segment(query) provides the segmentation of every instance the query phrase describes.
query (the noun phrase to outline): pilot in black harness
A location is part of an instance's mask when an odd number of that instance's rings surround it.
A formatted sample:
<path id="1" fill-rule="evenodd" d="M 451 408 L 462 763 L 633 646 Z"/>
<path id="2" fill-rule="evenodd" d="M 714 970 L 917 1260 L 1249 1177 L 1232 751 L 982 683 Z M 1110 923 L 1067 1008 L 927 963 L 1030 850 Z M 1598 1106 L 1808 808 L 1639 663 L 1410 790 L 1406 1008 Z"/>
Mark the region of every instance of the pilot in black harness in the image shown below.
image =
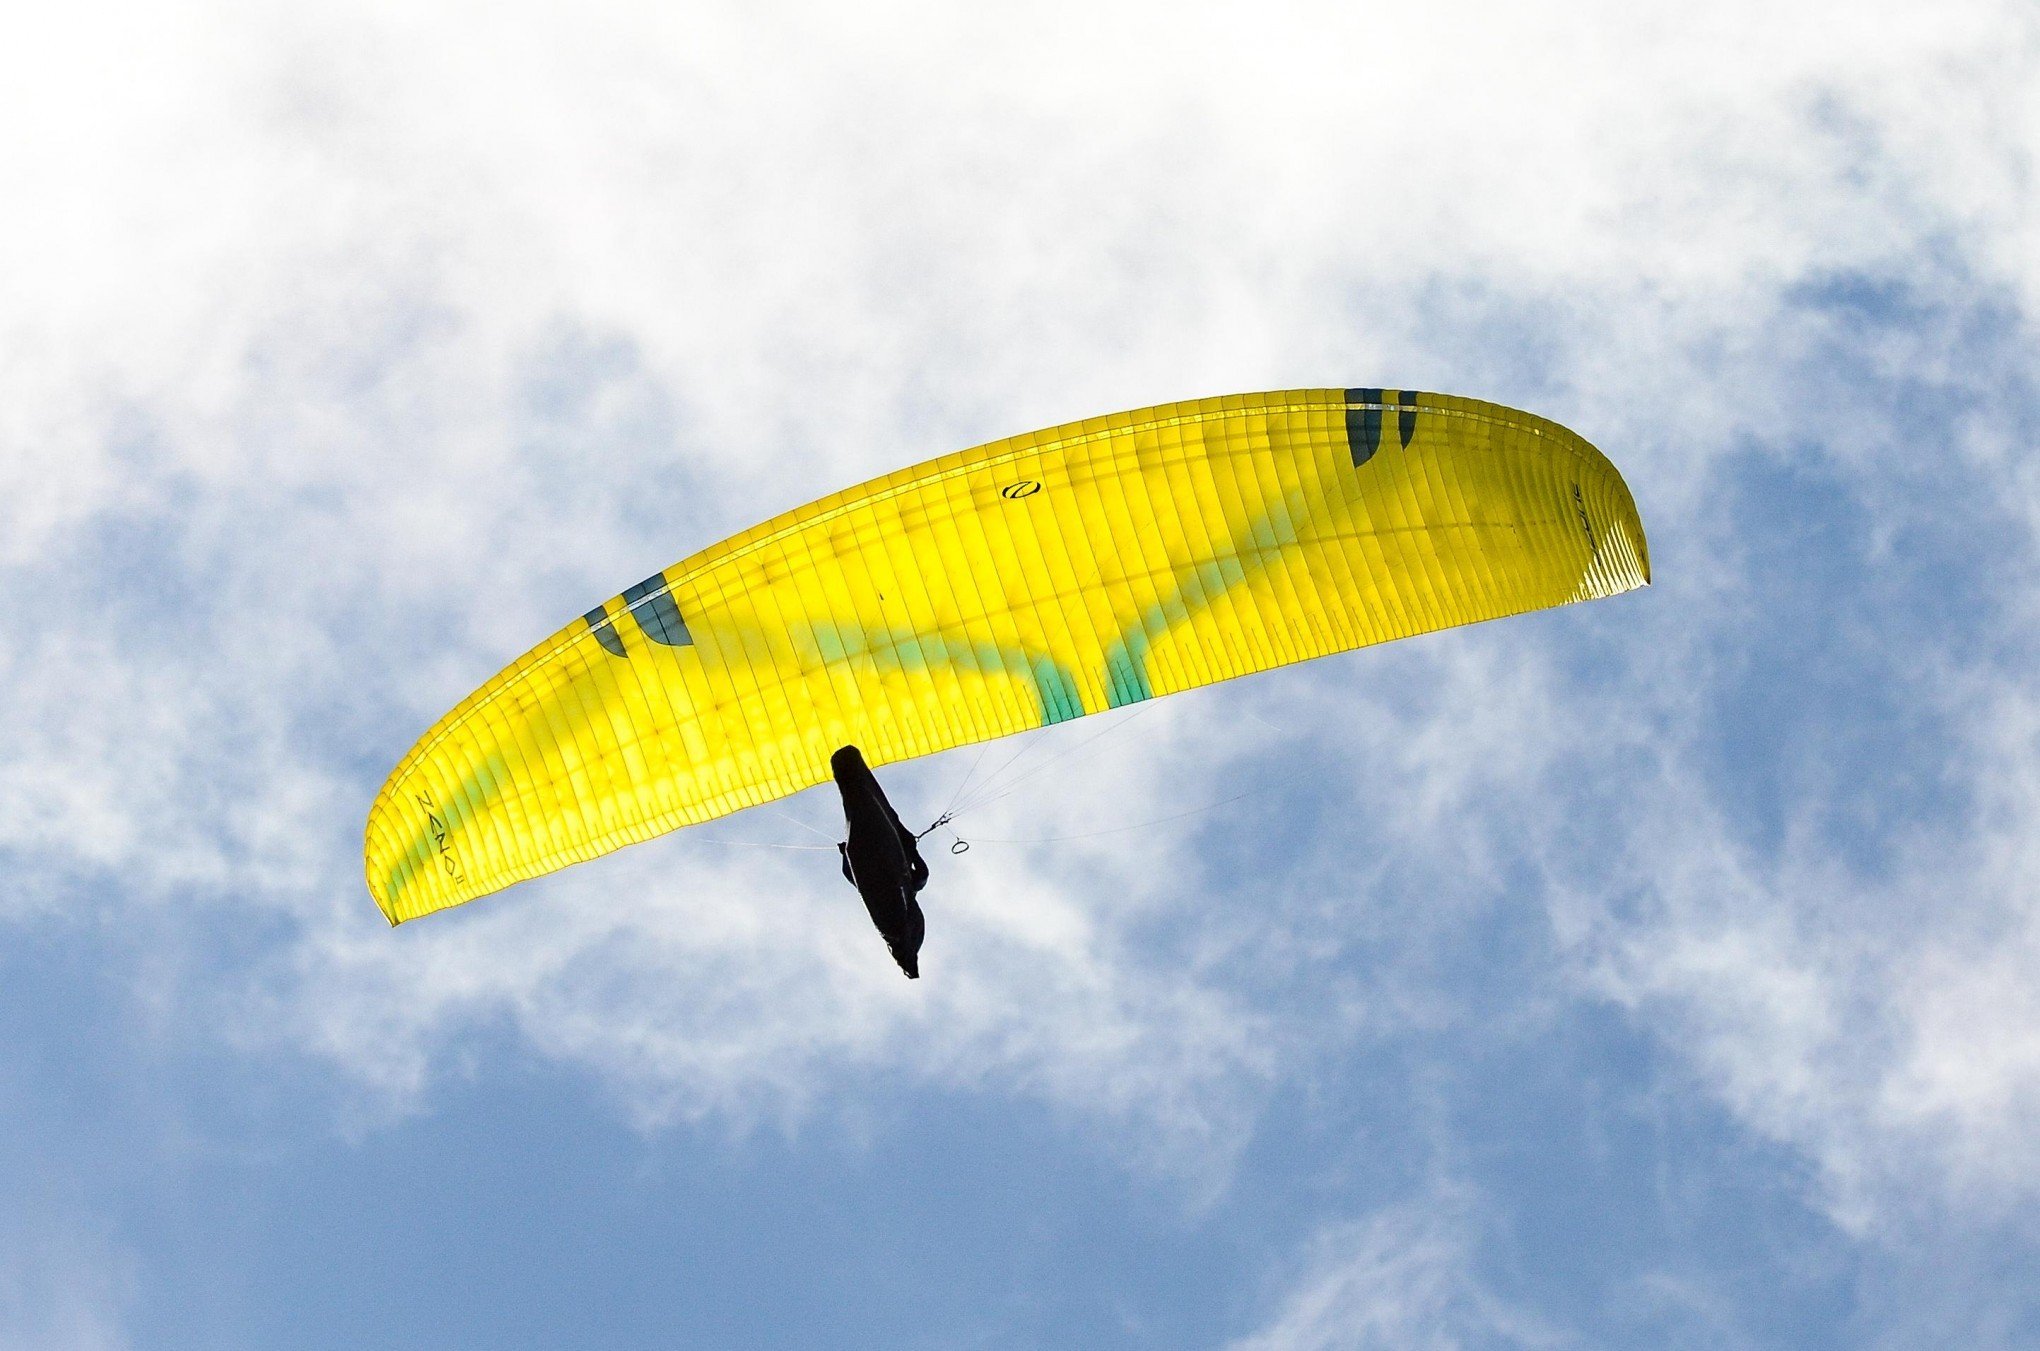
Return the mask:
<path id="1" fill-rule="evenodd" d="M 902 970 L 911 979 L 919 979 L 917 956 L 925 934 L 924 917 L 916 898 L 928 880 L 928 869 L 917 848 L 916 837 L 904 827 L 857 747 L 850 744 L 833 753 L 831 767 L 842 797 L 848 828 L 848 840 L 839 845 L 844 875 L 857 888 L 872 919 Z"/>

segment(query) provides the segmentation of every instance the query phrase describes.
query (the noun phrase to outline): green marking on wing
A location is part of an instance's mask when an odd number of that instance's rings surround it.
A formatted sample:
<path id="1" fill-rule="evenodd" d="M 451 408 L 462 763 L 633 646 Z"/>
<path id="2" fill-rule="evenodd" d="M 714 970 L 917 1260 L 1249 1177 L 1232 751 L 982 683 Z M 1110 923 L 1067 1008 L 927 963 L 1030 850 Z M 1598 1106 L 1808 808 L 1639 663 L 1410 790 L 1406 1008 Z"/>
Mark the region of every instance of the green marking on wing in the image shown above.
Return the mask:
<path id="1" fill-rule="evenodd" d="M 425 821 L 404 853 L 397 858 L 385 874 L 385 892 L 393 905 L 398 894 L 440 853 L 439 834 L 432 823 L 435 817 L 449 840 L 502 790 L 507 762 L 499 752 L 482 761 L 444 800 L 430 800 L 429 807 L 419 801 L 420 794 L 412 794 L 403 804 L 406 809 L 426 813 Z"/>
<path id="2" fill-rule="evenodd" d="M 415 790 L 405 790 L 405 809 L 435 813 L 458 859 L 458 833 L 504 792 L 510 783 L 509 756 L 503 748 L 492 751 L 445 799 L 423 806 Z M 555 738 L 565 742 L 604 711 L 603 699 L 591 694 L 577 677 L 553 692 L 529 716 L 530 723 L 552 726 Z M 385 875 L 386 891 L 393 905 L 398 894 L 441 850 L 429 815 L 408 847 Z"/>
<path id="3" fill-rule="evenodd" d="M 886 629 L 868 630 L 856 625 L 814 624 L 809 633 L 822 660 L 830 664 L 861 656 L 880 664 L 903 670 L 944 667 L 981 673 L 994 672 L 1032 680 L 1040 708 L 1039 715 L 1043 726 L 1082 716 L 1085 711 L 1074 679 L 1068 670 L 1046 654 L 970 637 L 909 632 L 903 635 Z"/>
<path id="4" fill-rule="evenodd" d="M 1153 642 L 1256 572 L 1299 540 L 1295 520 L 1302 512 L 1295 499 L 1299 494 L 1277 502 L 1228 542 L 1223 554 L 1178 569 L 1160 598 L 1127 624 L 1107 650 L 1105 672 L 1109 706 L 1116 708 L 1153 697 L 1146 663 Z"/>

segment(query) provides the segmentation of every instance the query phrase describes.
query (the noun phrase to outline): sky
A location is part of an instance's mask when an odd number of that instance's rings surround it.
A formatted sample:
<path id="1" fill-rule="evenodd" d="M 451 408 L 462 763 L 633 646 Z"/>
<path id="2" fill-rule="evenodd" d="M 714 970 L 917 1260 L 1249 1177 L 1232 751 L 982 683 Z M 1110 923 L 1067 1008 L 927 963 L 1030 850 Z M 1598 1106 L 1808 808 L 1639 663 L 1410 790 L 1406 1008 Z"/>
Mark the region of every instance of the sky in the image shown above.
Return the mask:
<path id="1" fill-rule="evenodd" d="M 0 999 L 0 1348 L 1105 1347 L 1288 1351 L 1379 1348 L 2040 1346 L 2040 227 L 2040 15 L 2019 0 L 1187 5 L 333 3 L 74 4 L 12 13 L 0 52 Z M 1091 719 L 1039 735 L 1048 769 L 958 824 L 975 848 L 935 856 L 923 981 L 902 981 L 825 853 L 780 848 L 836 829 L 827 789 L 650 843 L 392 931 L 362 885 L 361 823 L 388 769 L 438 715 L 568 617 L 712 541 L 864 477 L 1032 428 L 1173 399 L 1302 386 L 1425 388 L 1526 407 L 1581 432 L 1625 473 L 1650 536 L 1656 585 L 1640 593 L 1331 658 L 1157 703 L 1095 743 Z M 904 816 L 933 818 L 972 768 L 969 749 L 886 771 Z"/>

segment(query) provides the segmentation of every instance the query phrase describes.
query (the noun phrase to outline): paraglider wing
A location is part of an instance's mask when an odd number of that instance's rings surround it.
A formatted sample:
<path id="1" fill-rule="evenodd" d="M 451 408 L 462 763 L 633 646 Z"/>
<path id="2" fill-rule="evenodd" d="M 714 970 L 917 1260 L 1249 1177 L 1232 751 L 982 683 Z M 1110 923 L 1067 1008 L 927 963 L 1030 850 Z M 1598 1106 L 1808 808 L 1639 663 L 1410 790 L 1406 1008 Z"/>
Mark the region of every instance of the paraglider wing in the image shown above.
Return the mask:
<path id="1" fill-rule="evenodd" d="M 835 494 L 704 550 L 591 610 L 484 685 L 431 728 L 393 772 L 370 812 L 365 846 L 369 891 L 394 924 L 621 847 L 829 781 L 831 752 L 854 742 L 873 766 L 1006 735 L 1312 657 L 1627 590 L 1649 582 L 1646 540 L 1627 486 L 1601 452 L 1558 424 L 1494 404 L 1409 390 L 1317 389 L 1204 399 L 1093 419 L 956 453 Z"/>

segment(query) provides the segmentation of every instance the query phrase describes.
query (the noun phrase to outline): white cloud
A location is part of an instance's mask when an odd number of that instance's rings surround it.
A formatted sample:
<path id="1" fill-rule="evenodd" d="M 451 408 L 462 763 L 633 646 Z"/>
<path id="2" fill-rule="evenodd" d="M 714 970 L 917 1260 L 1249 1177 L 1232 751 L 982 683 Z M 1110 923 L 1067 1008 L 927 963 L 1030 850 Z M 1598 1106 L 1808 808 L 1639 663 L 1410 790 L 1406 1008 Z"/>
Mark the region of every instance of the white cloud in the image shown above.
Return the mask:
<path id="1" fill-rule="evenodd" d="M 1805 839 L 1776 859 L 1739 847 L 1690 763 L 1649 746 L 1692 731 L 1693 689 L 1733 659 L 1678 631 L 1725 643 L 1741 542 L 1708 519 L 1727 456 L 1752 437 L 1818 443 L 1838 472 L 1911 486 L 1917 458 L 1862 405 L 1860 384 L 1807 390 L 1808 352 L 1852 336 L 1806 316 L 1803 289 L 1853 275 L 1912 283 L 1924 304 L 1998 302 L 2026 323 L 2035 297 L 2035 20 L 2018 5 L 1737 4 L 1673 17 L 1618 4 L 1287 9 L 1245 24 L 1227 9 L 1029 11 L 1028 17 L 904 6 L 757 16 L 747 7 L 49 8 L 0 57 L 1 173 L 36 206 L 0 220 L 0 616 L 0 845 L 15 863 L 8 914 L 183 906 L 285 923 L 296 936 L 223 998 L 382 1086 L 418 1090 L 474 1026 L 505 1017 L 541 1053 L 597 1067 L 648 1117 L 793 1113 L 848 1072 L 875 1067 L 1038 1095 L 1221 1158 L 1265 1085 L 1322 1034 L 1255 1005 L 1256 982 L 1338 951 L 1348 929 L 1441 921 L 1484 904 L 1539 831 L 1565 839 L 1559 783 L 1631 774 L 1657 801 L 1611 813 L 1622 868 L 1593 873 L 1546 855 L 1552 875 L 1592 893 L 1559 913 L 1601 990 L 1650 1018 L 1739 1113 L 1819 1157 L 1844 1193 L 1915 1148 L 1960 1187 L 2034 1177 L 2016 1122 L 2032 1108 L 2029 799 L 2017 753 L 1981 762 L 1981 815 L 1874 890 L 1884 920 L 1961 893 L 1882 943 L 1841 923 L 1857 886 Z M 1573 685 L 1564 659 L 1482 633 L 1369 665 L 1437 685 L 1339 708 L 1355 798 L 1377 811 L 1396 848 L 1355 865 L 1334 846 L 1304 861 L 1272 941 L 1223 906 L 1191 907 L 1193 821 L 1012 860 L 997 881 L 946 881 L 936 943 L 954 978 L 904 989 L 824 879 L 791 865 L 660 845 L 415 934 L 378 931 L 352 862 L 366 794 L 404 739 L 561 617 L 712 537 L 870 471 L 1069 416 L 1217 390 L 1340 380 L 1416 383 L 1533 402 L 1609 445 L 1672 559 L 1695 538 L 1727 552 L 1719 577 L 1680 592 L 1692 614 L 1649 623 L 1655 654 L 1628 657 L 1649 698 L 1548 713 Z M 1123 795 L 1129 817 L 1200 800 L 1230 741 L 1175 723 Z M 1188 905 L 1206 935 L 1181 968 L 1144 945 L 1158 907 Z M 1422 879 L 1425 904 L 1386 914 L 1342 905 L 1368 875 Z M 1349 992 L 1354 1023 L 1421 1016 L 1427 992 Z M 1899 338 L 1868 367 L 1896 381 L 1953 350 Z M 2016 458 L 2019 441 L 1988 425 L 1956 438 L 1962 456 Z M 1608 908 L 1619 876 L 1652 898 L 1642 921 Z M 2016 729 L 2023 684 L 1994 707 Z"/>
<path id="2" fill-rule="evenodd" d="M 41 1226 L 32 1221 L 52 1218 L 30 1215 L 18 1196 L 15 1210 L 0 1233 L 0 1351 L 120 1351 L 131 1344 L 124 1325 L 126 1309 L 132 1298 L 134 1264 L 131 1255 L 103 1238 L 60 1221 Z"/>
<path id="3" fill-rule="evenodd" d="M 2013 705 L 1968 723 L 1948 756 L 1969 769 L 1979 807 L 1949 827 L 1923 830 L 1888 876 L 1866 876 L 1838 861 L 1818 831 L 1797 830 L 1774 855 L 1739 847 L 1706 803 L 1669 793 L 1661 809 L 1643 813 L 1614 876 L 1639 901 L 1626 916 L 1609 912 L 1603 875 L 1593 896 L 1574 891 L 1562 905 L 1563 925 L 1590 958 L 1595 986 L 1637 1009 L 1690 1056 L 1702 1079 L 1760 1131 L 1805 1149 L 1822 1169 L 1822 1198 L 1844 1224 L 1886 1232 L 1939 1202 L 1994 1220 L 2028 1206 L 2040 1189 L 2040 1147 L 2029 1128 L 2040 1102 L 2040 1012 L 2027 992 L 2040 980 L 2040 875 L 2029 843 L 2040 829 L 2032 783 L 2032 694 L 2020 690 Z"/>
<path id="4" fill-rule="evenodd" d="M 1272 1318 L 1257 1332 L 1231 1344 L 1231 1351 L 1361 1351 L 1365 1348 L 1555 1347 L 1574 1342 L 1534 1313 L 1495 1296 L 1475 1273 L 1476 1225 L 1469 1213 L 1473 1198 L 1443 1188 L 1353 1222 L 1328 1227 L 1316 1236 L 1305 1268 L 1286 1292 Z"/>
<path id="5" fill-rule="evenodd" d="M 1096 910 L 1054 879 L 1011 867 L 944 868 L 928 903 L 931 933 L 920 983 L 901 979 L 827 854 L 763 854 L 704 845 L 644 850 L 585 866 L 520 898 L 396 932 L 329 922 L 278 961 L 260 1001 L 230 1018 L 254 1044 L 304 1045 L 331 1056 L 409 1105 L 472 1031 L 506 1019 L 538 1053 L 592 1069 L 619 1090 L 644 1125 L 716 1115 L 738 1126 L 795 1128 L 817 1099 L 878 1077 L 1034 1097 L 1111 1130 L 1127 1160 L 1216 1183 L 1246 1134 L 1241 1105 L 1272 1068 L 1256 1013 L 1197 972 L 1172 969 L 1134 949 L 1125 913 Z"/>

